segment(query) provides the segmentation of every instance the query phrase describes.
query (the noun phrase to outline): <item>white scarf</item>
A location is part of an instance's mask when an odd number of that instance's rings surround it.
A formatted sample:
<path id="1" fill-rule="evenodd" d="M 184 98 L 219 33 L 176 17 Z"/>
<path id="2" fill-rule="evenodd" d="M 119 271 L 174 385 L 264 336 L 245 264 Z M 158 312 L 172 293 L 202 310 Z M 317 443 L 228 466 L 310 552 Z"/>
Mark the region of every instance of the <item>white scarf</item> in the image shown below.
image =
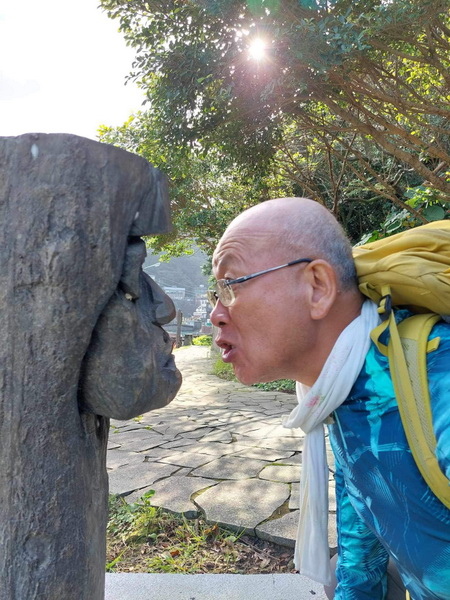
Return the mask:
<path id="1" fill-rule="evenodd" d="M 331 573 L 328 540 L 328 480 L 329 476 L 326 456 L 324 422 L 329 415 L 346 399 L 363 366 L 370 344 L 370 333 L 380 322 L 376 304 L 367 299 L 363 304 L 361 314 L 348 325 L 340 335 L 327 359 L 317 380 L 311 388 L 300 383 L 296 384 L 298 404 L 282 425 L 289 428 L 299 427 L 306 433 L 302 455 L 302 470 L 300 490 L 300 517 L 294 559 L 296 569 L 302 574 L 324 585 L 329 585 L 331 581 Z"/>

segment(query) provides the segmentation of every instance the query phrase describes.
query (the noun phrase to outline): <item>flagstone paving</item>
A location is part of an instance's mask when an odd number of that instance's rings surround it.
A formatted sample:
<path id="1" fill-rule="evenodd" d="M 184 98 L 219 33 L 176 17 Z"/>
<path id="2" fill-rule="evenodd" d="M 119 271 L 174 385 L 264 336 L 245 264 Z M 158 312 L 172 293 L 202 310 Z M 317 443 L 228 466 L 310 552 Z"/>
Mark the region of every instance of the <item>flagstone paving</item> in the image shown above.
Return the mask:
<path id="1" fill-rule="evenodd" d="M 209 347 L 191 346 L 175 350 L 176 364 L 183 375 L 183 384 L 177 396 L 168 406 L 128 421 L 111 421 L 107 460 L 111 493 L 123 495 L 128 502 L 134 502 L 148 490 L 154 490 L 153 504 L 190 518 L 203 515 L 207 521 L 221 524 L 235 530 L 243 530 L 257 537 L 292 547 L 296 536 L 299 508 L 299 485 L 304 434 L 298 429 L 284 429 L 282 419 L 297 405 L 295 396 L 282 393 L 268 392 L 219 379 L 211 374 L 212 364 Z M 333 525 L 335 521 L 335 499 L 330 470 L 330 548 L 336 547 Z M 331 467 L 333 463 L 331 451 L 327 446 Z"/>

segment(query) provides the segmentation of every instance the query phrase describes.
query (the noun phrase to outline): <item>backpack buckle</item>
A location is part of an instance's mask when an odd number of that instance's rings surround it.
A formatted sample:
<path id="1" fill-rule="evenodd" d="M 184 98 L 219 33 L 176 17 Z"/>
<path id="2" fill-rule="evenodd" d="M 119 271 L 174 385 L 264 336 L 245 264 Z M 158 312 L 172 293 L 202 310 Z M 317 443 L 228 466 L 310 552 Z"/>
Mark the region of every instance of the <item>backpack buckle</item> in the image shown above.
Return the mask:
<path id="1" fill-rule="evenodd" d="M 379 302 L 377 311 L 383 321 L 386 321 L 389 317 L 392 311 L 392 298 L 390 294 L 385 294 L 387 295 L 382 296 Z"/>

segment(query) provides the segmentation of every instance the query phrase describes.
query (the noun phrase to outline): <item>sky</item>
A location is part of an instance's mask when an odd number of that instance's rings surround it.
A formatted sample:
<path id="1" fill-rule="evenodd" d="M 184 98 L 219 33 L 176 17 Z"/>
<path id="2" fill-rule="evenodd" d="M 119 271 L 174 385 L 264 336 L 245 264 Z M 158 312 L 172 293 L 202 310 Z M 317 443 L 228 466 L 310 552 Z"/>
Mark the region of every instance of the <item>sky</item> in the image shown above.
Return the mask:
<path id="1" fill-rule="evenodd" d="M 119 21 L 110 19 L 98 6 L 99 0 L 6 0 L 0 4 L 0 136 L 13 136 L 32 132 L 55 133 L 72 133 L 96 140 L 99 125 L 119 126 L 131 115 L 142 107 L 143 94 L 133 82 L 125 83 L 125 78 L 132 68 L 134 51 L 126 46 L 123 35 L 118 32 Z"/>

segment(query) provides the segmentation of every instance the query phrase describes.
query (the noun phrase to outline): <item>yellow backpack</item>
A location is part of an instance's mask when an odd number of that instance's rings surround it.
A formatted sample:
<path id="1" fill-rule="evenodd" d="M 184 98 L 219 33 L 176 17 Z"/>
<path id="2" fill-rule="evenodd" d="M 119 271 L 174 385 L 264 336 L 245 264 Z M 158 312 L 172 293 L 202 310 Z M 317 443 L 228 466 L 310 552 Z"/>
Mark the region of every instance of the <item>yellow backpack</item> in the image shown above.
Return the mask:
<path id="1" fill-rule="evenodd" d="M 383 321 L 371 334 L 372 339 L 382 353 L 387 356 L 402 423 L 412 454 L 421 473 L 430 488 L 446 507 L 450 508 L 450 482 L 441 470 L 435 455 L 436 441 L 433 429 L 427 374 L 427 354 L 438 347 L 440 338 L 428 340 L 432 327 L 443 316 L 449 323 L 450 307 L 450 220 L 430 223 L 353 249 L 354 256 L 361 292 L 378 304 L 378 309 Z M 396 325 L 392 307 L 406 307 L 417 313 Z M 380 341 L 380 336 L 389 327 L 390 339 L 387 346 Z"/>

